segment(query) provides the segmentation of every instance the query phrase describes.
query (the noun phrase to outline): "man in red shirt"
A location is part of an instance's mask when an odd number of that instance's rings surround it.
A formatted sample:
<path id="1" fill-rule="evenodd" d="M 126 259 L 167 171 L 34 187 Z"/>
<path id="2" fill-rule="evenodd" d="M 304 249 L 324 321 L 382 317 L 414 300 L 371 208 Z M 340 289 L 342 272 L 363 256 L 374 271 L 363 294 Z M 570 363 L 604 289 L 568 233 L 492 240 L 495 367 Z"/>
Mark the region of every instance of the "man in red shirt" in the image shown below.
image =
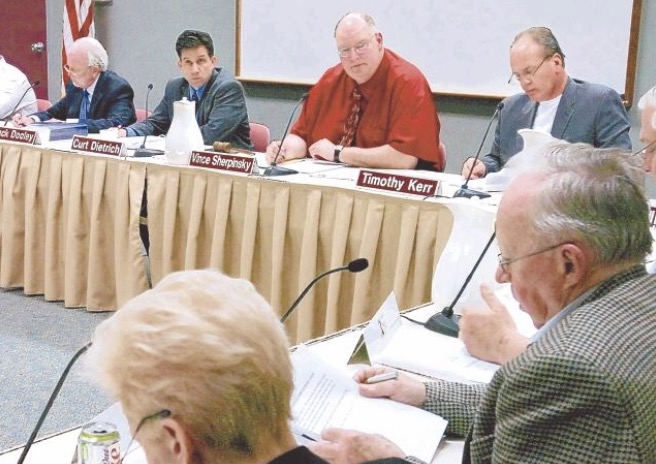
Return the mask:
<path id="1" fill-rule="evenodd" d="M 364 167 L 413 169 L 418 168 L 444 170 L 444 154 L 440 150 L 439 130 L 440 125 L 432 92 L 423 74 L 414 66 L 383 46 L 383 38 L 372 17 L 364 13 L 348 13 L 336 24 L 335 37 L 341 63 L 327 70 L 310 92 L 303 111 L 284 142 L 278 157 L 278 162 L 307 156 Z M 273 141 L 267 149 L 267 158 L 272 162 L 279 150 L 280 141 Z"/>

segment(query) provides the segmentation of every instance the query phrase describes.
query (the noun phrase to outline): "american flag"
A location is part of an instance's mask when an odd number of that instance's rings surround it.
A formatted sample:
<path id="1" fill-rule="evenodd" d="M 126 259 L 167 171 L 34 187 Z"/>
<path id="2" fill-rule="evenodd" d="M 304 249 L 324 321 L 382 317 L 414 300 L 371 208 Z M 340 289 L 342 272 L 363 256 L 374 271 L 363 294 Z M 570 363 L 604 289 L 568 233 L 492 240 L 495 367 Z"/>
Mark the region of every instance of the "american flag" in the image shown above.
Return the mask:
<path id="1" fill-rule="evenodd" d="M 63 16 L 63 36 L 62 59 L 62 65 L 63 87 L 69 81 L 69 75 L 65 72 L 64 67 L 67 63 L 66 52 L 68 48 L 72 45 L 74 41 L 82 37 L 95 37 L 93 0 L 65 0 Z"/>

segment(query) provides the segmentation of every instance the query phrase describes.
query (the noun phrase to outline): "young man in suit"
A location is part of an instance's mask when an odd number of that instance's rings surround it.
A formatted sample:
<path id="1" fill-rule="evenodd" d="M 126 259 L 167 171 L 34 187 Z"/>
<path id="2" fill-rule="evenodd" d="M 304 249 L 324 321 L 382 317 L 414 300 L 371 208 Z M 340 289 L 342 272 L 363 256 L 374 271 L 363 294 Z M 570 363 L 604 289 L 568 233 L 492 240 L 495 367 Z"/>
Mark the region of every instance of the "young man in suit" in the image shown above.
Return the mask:
<path id="1" fill-rule="evenodd" d="M 184 98 L 196 102 L 196 118 L 206 145 L 211 145 L 216 141 L 228 142 L 237 148 L 252 149 L 247 108 L 243 88 L 227 69 L 217 66 L 218 60 L 214 53 L 214 46 L 211 36 L 205 32 L 193 30 L 185 30 L 178 37 L 175 48 L 178 56 L 178 64 L 183 76 L 170 80 L 167 84 L 163 98 L 150 117 L 119 131 L 119 136 L 138 136 L 167 134 L 174 115 L 173 103 Z"/>
<path id="2" fill-rule="evenodd" d="M 518 82 L 524 92 L 507 98 L 503 101 L 491 152 L 475 162 L 471 157 L 463 164 L 462 175 L 467 178 L 473 165 L 472 178 L 479 178 L 501 169 L 509 159 L 523 148 L 523 142 L 517 131 L 523 128 L 531 128 L 548 133 L 555 137 L 572 143 L 581 142 L 602 148 L 615 147 L 631 150 L 629 134 L 630 122 L 620 97 L 615 91 L 602 85 L 586 82 L 569 77 L 565 69 L 565 57 L 556 38 L 550 29 L 543 27 L 532 27 L 518 34 L 510 47 L 510 64 L 512 72 L 510 80 Z"/>
<path id="3" fill-rule="evenodd" d="M 96 133 L 103 129 L 130 124 L 137 120 L 133 103 L 134 92 L 129 83 L 119 75 L 108 69 L 108 54 L 102 45 L 95 38 L 85 37 L 76 40 L 67 54 L 67 64 L 65 68 L 70 78 L 70 82 L 66 87 L 66 95 L 46 111 L 34 113 L 28 116 L 15 115 L 13 121 L 16 126 L 24 126 L 36 122 L 52 119 L 64 120 L 75 119 L 87 124 L 89 133 Z"/>
<path id="4" fill-rule="evenodd" d="M 465 437 L 463 463 L 531 462 L 572 464 L 614 462 L 646 464 L 656 462 L 656 300 L 656 277 L 647 273 L 643 264 L 652 242 L 643 184 L 644 172 L 639 158 L 617 149 L 596 149 L 586 144 L 559 144 L 544 150 L 544 164 L 518 176 L 507 189 L 498 208 L 496 232 L 500 252 L 496 280 L 510 283 L 513 294 L 539 330 L 523 352 L 499 368 L 489 385 L 440 381 L 425 383 L 403 376 L 391 381 L 368 385 L 364 380 L 386 369 L 382 367 L 367 368 L 354 376 L 364 396 L 386 397 L 435 412 L 449 421 L 448 433 Z M 339 430 L 328 430 L 312 450 L 329 461 L 348 463 L 391 456 L 404 457 L 401 450 L 390 448 L 390 442 L 380 437 Z M 502 305 L 493 295 L 485 291 L 483 296 L 491 307 Z M 367 448 L 356 446 L 368 442 Z"/>

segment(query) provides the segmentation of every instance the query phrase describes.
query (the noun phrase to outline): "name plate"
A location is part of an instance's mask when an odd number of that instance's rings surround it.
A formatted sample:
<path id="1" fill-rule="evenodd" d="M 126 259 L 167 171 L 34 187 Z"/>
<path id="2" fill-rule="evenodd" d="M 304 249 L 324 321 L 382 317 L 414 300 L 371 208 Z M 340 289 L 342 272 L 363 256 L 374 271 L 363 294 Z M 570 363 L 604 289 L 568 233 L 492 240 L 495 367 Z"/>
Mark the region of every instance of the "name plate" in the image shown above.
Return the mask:
<path id="1" fill-rule="evenodd" d="M 252 174 L 257 165 L 253 156 L 245 156 L 223 153 L 199 151 L 193 151 L 191 155 L 189 165 L 192 166 L 208 168 L 217 170 L 241 173 L 246 174 Z"/>
<path id="2" fill-rule="evenodd" d="M 99 139 L 76 135 L 72 137 L 71 149 L 73 150 L 88 153 L 114 156 L 118 156 L 126 154 L 125 144 L 123 142 Z"/>
<path id="3" fill-rule="evenodd" d="M 438 191 L 440 182 L 437 180 L 432 180 L 407 176 L 365 170 L 361 170 L 356 183 L 357 187 L 363 187 L 372 189 L 402 193 L 421 196 L 434 196 Z"/>
<path id="4" fill-rule="evenodd" d="M 17 128 L 7 127 L 0 127 L 0 140 L 4 140 L 16 142 L 20 142 L 34 145 L 37 140 L 37 132 L 33 130 Z"/>

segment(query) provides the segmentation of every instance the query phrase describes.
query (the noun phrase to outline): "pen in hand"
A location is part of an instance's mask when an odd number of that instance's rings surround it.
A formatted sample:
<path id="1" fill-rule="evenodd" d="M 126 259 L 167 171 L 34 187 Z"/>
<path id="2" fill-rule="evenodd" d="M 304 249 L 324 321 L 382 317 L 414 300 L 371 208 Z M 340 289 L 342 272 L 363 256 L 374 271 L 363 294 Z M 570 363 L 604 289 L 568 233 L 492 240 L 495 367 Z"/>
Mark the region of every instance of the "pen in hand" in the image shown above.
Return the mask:
<path id="1" fill-rule="evenodd" d="M 364 382 L 368 384 L 373 384 L 396 379 L 399 377 L 398 371 L 391 371 L 369 377 Z"/>

